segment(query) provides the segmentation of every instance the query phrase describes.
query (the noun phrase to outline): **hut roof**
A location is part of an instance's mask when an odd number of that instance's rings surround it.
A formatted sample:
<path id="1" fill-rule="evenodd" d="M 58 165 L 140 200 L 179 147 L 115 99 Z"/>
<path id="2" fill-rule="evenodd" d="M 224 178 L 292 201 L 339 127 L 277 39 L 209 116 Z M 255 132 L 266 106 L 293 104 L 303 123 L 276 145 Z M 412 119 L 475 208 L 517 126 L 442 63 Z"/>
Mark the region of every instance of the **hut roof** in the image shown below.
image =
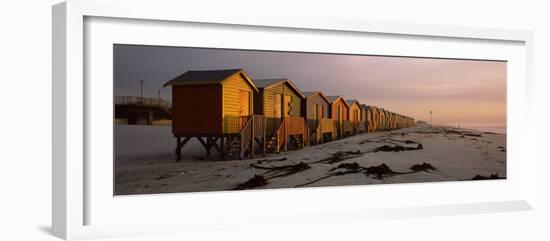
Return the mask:
<path id="1" fill-rule="evenodd" d="M 222 83 L 223 81 L 236 74 L 242 73 L 245 77 L 245 79 L 251 86 L 251 87 L 257 91 L 257 89 L 255 85 L 242 69 L 226 69 L 222 70 L 191 70 L 184 73 L 178 76 L 167 82 L 163 86 L 165 87 L 171 85 L 192 85 L 209 84 Z"/>
<path id="2" fill-rule="evenodd" d="M 284 78 L 276 78 L 272 79 L 255 79 L 253 80 L 255 84 L 258 88 L 268 88 L 275 85 L 286 81 L 288 79 Z"/>
<path id="3" fill-rule="evenodd" d="M 326 96 L 326 97 L 329 101 L 329 103 L 333 103 L 339 100 L 340 99 L 344 100 L 345 105 L 349 108 L 349 106 L 347 102 L 346 102 L 342 96 Z"/>
<path id="4" fill-rule="evenodd" d="M 325 95 L 320 91 L 306 91 L 301 93 L 306 97 L 304 98 L 308 98 L 318 94 L 319 95 L 329 103 L 331 103 L 331 101 L 329 101 Z"/>
<path id="5" fill-rule="evenodd" d="M 293 82 L 286 78 L 276 78 L 272 79 L 254 79 L 253 81 L 256 87 L 260 89 L 262 88 L 264 89 L 272 87 L 277 85 L 280 84 L 286 83 L 290 85 L 296 92 L 300 96 L 303 98 L 306 98 L 302 92 L 295 86 Z"/>
<path id="6" fill-rule="evenodd" d="M 354 99 L 349 99 L 351 100 L 346 100 L 347 104 L 351 106 L 352 105 L 355 103 L 357 103 L 360 107 L 360 105 L 359 101 Z"/>

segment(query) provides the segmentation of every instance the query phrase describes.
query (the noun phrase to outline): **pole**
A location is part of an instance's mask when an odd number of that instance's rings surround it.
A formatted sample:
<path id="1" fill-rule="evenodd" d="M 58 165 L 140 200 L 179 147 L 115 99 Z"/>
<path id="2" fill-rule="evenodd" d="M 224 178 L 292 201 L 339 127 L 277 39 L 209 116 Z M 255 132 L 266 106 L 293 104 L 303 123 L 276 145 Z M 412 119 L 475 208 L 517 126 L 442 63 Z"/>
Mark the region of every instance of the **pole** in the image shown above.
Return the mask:
<path id="1" fill-rule="evenodd" d="M 433 125 L 432 121 L 432 117 L 433 111 L 430 110 L 430 125 Z"/>
<path id="2" fill-rule="evenodd" d="M 158 90 L 158 101 L 159 107 L 161 104 L 161 92 L 162 91 Z"/>
<path id="3" fill-rule="evenodd" d="M 142 80 L 139 81 L 140 87 L 140 96 L 142 102 L 143 100 L 143 85 L 144 81 Z"/>

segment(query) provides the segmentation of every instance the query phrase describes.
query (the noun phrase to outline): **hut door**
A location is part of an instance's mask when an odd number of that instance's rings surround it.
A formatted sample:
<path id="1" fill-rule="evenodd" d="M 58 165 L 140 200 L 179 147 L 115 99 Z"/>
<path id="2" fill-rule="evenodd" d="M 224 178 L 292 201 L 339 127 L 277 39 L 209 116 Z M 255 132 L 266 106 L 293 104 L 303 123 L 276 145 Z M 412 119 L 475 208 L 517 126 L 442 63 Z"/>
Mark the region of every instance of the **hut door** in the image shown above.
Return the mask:
<path id="1" fill-rule="evenodd" d="M 314 113 L 315 121 L 315 125 L 318 125 L 320 117 L 319 112 L 320 106 L 316 104 L 312 105 L 314 106 Z"/>
<path id="2" fill-rule="evenodd" d="M 284 110 L 284 117 L 290 116 L 291 108 L 292 107 L 291 104 L 292 104 L 291 100 L 292 100 L 291 96 L 284 96 L 284 102 L 283 106 Z"/>
<path id="3" fill-rule="evenodd" d="M 282 112 L 283 106 L 282 99 L 282 95 L 278 94 L 276 94 L 275 97 L 275 112 L 274 114 L 275 118 L 283 118 L 283 110 Z"/>
<path id="4" fill-rule="evenodd" d="M 242 90 L 241 89 L 239 93 L 240 97 L 240 116 L 249 116 L 250 114 L 250 92 Z"/>
<path id="5" fill-rule="evenodd" d="M 337 107 L 337 115 L 338 123 L 342 123 L 342 118 L 343 120 L 342 116 L 342 112 L 341 107 L 339 104 Z"/>
<path id="6" fill-rule="evenodd" d="M 314 105 L 314 110 L 315 120 L 318 120 L 319 118 L 319 105 L 315 104 Z"/>

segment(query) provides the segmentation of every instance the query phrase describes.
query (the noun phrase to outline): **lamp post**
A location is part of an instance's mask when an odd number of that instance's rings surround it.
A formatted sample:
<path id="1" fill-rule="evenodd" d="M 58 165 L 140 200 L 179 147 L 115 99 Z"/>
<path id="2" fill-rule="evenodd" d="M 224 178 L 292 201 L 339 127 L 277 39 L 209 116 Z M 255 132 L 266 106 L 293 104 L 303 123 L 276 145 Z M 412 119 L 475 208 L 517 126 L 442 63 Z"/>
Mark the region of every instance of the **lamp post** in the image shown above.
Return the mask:
<path id="1" fill-rule="evenodd" d="M 161 92 L 162 91 L 158 90 L 158 101 L 159 107 L 161 104 Z"/>
<path id="2" fill-rule="evenodd" d="M 429 113 L 430 113 L 430 125 L 432 126 L 433 125 L 432 120 L 432 116 L 433 112 L 431 109 Z"/>
<path id="3" fill-rule="evenodd" d="M 137 81 L 139 82 L 140 88 L 140 102 L 143 102 L 143 87 L 144 81 L 142 80 Z"/>

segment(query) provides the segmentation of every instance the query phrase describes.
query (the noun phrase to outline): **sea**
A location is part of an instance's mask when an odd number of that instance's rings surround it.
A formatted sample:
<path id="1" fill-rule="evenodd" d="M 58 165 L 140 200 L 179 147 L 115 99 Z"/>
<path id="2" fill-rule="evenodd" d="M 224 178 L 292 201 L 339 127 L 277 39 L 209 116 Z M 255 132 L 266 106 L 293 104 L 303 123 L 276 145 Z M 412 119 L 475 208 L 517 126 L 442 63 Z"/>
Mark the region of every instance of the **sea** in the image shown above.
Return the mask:
<path id="1" fill-rule="evenodd" d="M 490 132 L 502 134 L 506 134 L 506 127 L 463 127 L 466 129 L 472 129 L 477 130 L 483 132 Z"/>

